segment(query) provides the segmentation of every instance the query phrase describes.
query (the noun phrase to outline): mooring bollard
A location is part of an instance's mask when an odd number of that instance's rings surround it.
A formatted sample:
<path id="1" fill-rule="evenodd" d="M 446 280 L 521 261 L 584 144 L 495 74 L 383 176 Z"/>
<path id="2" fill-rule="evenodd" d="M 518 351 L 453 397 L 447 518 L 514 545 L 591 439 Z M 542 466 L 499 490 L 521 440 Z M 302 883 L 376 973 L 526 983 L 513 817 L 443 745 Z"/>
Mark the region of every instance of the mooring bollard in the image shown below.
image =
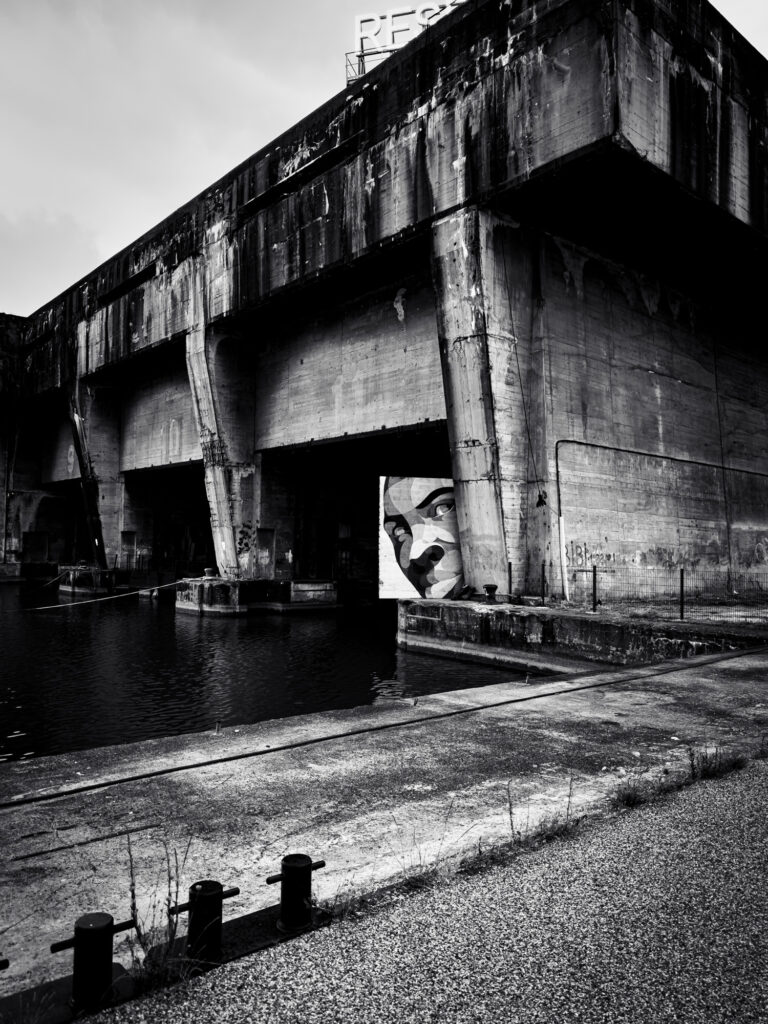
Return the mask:
<path id="1" fill-rule="evenodd" d="M 72 999 L 76 1010 L 95 1009 L 107 1001 L 112 985 L 113 935 L 135 927 L 135 921 L 131 919 L 115 925 L 112 915 L 99 912 L 84 914 L 75 921 L 73 937 L 51 945 L 50 950 L 53 954 L 73 947 Z"/>
<path id="2" fill-rule="evenodd" d="M 491 604 L 496 603 L 496 593 L 498 589 L 498 585 L 494 584 L 486 584 L 482 586 L 486 593 L 486 603 Z"/>
<path id="3" fill-rule="evenodd" d="M 277 922 L 278 929 L 284 932 L 293 932 L 309 927 L 312 923 L 311 889 L 312 885 L 312 871 L 325 867 L 325 860 L 313 862 L 307 854 L 289 854 L 281 859 L 281 873 L 269 876 L 266 880 L 268 885 L 281 881 L 280 915 Z"/>
<path id="4" fill-rule="evenodd" d="M 203 968 L 222 963 L 222 934 L 223 900 L 240 894 L 240 889 L 236 887 L 224 890 L 221 882 L 206 879 L 194 883 L 189 889 L 189 901 L 170 909 L 168 913 L 177 914 L 188 911 L 189 915 L 186 954 L 189 959 L 196 961 L 198 967 Z"/>

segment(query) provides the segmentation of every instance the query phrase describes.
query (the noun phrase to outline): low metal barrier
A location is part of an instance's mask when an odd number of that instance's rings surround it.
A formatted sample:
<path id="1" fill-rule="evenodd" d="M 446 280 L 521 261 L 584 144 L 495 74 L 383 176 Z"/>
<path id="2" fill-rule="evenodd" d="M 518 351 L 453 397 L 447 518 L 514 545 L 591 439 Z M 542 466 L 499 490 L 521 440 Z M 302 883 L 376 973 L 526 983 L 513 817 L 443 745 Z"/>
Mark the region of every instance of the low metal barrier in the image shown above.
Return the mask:
<path id="1" fill-rule="evenodd" d="M 76 1012 L 95 1010 L 109 1001 L 113 986 L 113 939 L 115 935 L 138 927 L 135 917 L 116 924 L 110 913 L 92 912 L 76 918 L 72 937 L 51 944 L 50 951 L 56 953 L 70 949 L 74 950 L 72 977 L 72 1003 Z M 241 893 L 237 886 L 225 890 L 220 881 L 205 879 L 190 885 L 188 901 L 168 908 L 168 915 L 188 914 L 188 924 L 185 957 L 192 965 L 193 971 L 201 972 L 222 962 L 223 901 Z M 298 933 L 312 926 L 312 872 L 325 866 L 325 860 L 314 861 L 306 854 L 290 854 L 282 858 L 280 872 L 266 878 L 267 885 L 282 882 L 277 929 L 286 934 Z M 8 959 L 0 959 L 0 971 L 10 967 Z"/>

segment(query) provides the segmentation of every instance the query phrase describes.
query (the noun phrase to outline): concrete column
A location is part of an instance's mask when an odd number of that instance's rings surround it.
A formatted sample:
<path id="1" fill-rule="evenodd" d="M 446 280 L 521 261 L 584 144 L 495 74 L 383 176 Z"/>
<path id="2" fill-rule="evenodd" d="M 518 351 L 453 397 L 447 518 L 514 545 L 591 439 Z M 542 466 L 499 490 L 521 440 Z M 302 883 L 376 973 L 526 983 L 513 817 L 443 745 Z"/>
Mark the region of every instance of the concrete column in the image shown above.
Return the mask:
<path id="1" fill-rule="evenodd" d="M 20 545 L 13 538 L 16 515 L 11 513 L 12 498 L 8 492 L 12 490 L 13 468 L 17 439 L 19 408 L 19 366 L 18 355 L 23 329 L 26 323 L 24 318 L 0 313 L 0 563 L 16 561 Z"/>
<path id="2" fill-rule="evenodd" d="M 186 359 L 194 410 L 202 448 L 206 486 L 217 565 L 220 575 L 226 578 L 251 578 L 257 574 L 256 551 L 256 529 L 258 525 L 260 490 L 260 463 L 256 463 L 253 450 L 252 403 L 242 400 L 242 390 L 248 391 L 248 382 L 243 380 L 231 358 L 231 348 L 237 344 L 220 330 L 206 326 L 203 280 L 204 275 L 201 267 L 196 275 L 192 325 L 187 335 Z"/>
<path id="3" fill-rule="evenodd" d="M 493 252 L 488 242 L 492 216 L 475 208 L 461 211 L 436 223 L 433 229 L 433 277 L 436 295 L 438 331 L 456 501 L 465 578 L 478 591 L 487 583 L 495 583 L 503 594 L 508 590 L 508 561 L 503 520 L 501 487 L 488 340 L 489 310 L 485 281 L 493 272 Z"/>
<path id="4" fill-rule="evenodd" d="M 237 536 L 231 496 L 229 461 L 225 439 L 221 435 L 214 401 L 205 326 L 197 323 L 187 335 L 186 352 L 187 366 L 197 426 L 199 431 L 204 465 L 206 490 L 211 516 L 211 524 L 218 569 L 221 576 L 234 579 L 240 575 L 237 553 Z"/>
<path id="5" fill-rule="evenodd" d="M 528 378 L 528 416 L 531 444 L 531 453 L 527 483 L 527 518 L 528 582 L 530 591 L 537 594 L 542 564 L 550 596 L 563 596 L 567 590 L 563 576 L 564 560 L 561 556 L 560 530 L 557 503 L 557 488 L 555 458 L 555 438 L 551 435 L 554 417 L 550 359 L 550 332 L 544 286 L 543 241 L 539 238 L 533 246 L 534 271 L 532 285 L 530 351 Z"/>
<path id="6" fill-rule="evenodd" d="M 8 544 L 8 513 L 10 501 L 8 493 L 10 488 L 9 471 L 12 441 L 11 436 L 11 431 L 0 417 L 0 563 L 5 563 L 7 559 L 6 555 Z"/>
<path id="7" fill-rule="evenodd" d="M 120 474 L 120 410 L 118 393 L 112 389 L 85 387 L 81 385 L 72 399 L 71 410 L 74 443 L 79 465 L 86 508 L 86 518 L 91 538 L 94 560 L 105 569 L 119 563 L 123 492 L 123 483 Z"/>

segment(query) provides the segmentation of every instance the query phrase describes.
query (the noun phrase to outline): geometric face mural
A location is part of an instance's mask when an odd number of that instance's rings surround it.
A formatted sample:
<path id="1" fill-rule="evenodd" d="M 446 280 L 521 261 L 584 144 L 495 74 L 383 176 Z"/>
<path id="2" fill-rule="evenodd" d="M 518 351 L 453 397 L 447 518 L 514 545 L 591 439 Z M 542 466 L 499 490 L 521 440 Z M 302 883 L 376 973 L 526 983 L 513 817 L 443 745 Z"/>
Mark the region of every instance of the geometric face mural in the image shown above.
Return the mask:
<path id="1" fill-rule="evenodd" d="M 464 586 L 464 580 L 453 485 L 452 479 L 390 476 L 380 478 L 379 583 L 379 598 L 447 598 L 457 595 Z"/>

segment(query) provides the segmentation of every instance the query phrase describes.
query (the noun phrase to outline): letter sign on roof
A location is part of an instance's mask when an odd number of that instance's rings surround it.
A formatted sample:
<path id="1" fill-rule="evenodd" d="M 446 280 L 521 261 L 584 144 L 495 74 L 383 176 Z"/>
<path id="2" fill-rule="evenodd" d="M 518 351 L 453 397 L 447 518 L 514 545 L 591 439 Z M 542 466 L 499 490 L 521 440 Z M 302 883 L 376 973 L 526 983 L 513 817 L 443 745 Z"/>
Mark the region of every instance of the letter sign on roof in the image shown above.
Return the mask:
<path id="1" fill-rule="evenodd" d="M 467 0 L 448 0 L 448 2 L 423 3 L 413 7 L 404 7 L 392 9 L 382 14 L 367 14 L 355 18 L 355 55 L 360 58 L 394 52 L 438 20 L 452 9 L 463 4 Z"/>

